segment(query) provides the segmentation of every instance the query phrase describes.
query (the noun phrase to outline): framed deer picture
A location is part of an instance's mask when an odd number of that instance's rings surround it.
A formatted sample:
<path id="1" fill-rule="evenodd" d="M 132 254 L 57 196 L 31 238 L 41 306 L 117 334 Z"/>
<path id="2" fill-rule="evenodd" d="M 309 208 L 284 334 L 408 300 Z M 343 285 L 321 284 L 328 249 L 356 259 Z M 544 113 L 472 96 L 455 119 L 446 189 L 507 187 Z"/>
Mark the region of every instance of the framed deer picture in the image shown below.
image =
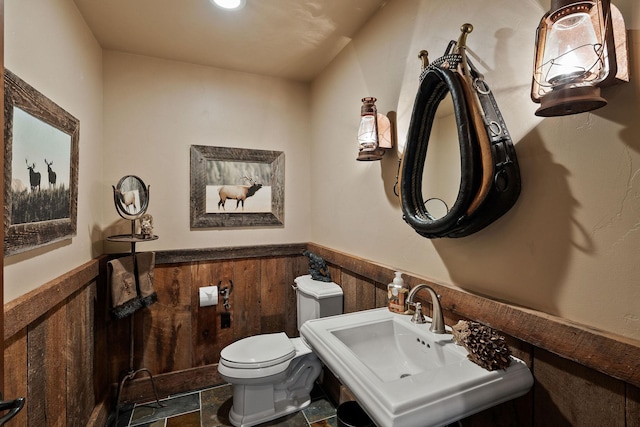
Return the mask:
<path id="1" fill-rule="evenodd" d="M 5 129 L 4 172 L 4 255 L 9 256 L 71 238 L 76 234 L 77 223 L 78 166 L 79 121 L 74 117 L 10 71 L 4 69 L 4 111 Z"/>
<path id="2" fill-rule="evenodd" d="M 191 228 L 248 227 L 284 226 L 284 152 L 275 151 L 191 145 L 191 189 Z"/>

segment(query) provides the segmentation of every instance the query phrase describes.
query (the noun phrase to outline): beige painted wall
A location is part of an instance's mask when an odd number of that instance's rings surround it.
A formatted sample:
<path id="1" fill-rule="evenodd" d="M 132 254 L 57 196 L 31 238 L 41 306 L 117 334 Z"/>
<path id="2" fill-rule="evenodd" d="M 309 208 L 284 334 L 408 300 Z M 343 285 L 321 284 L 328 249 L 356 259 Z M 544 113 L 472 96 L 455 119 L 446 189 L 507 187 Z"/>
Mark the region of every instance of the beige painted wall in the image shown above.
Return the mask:
<path id="1" fill-rule="evenodd" d="M 552 313 L 568 319 L 640 339 L 639 239 L 639 200 L 640 129 L 639 114 L 640 80 L 604 91 L 611 104 L 604 109 L 566 118 L 538 119 L 533 114 L 536 106 L 528 99 L 535 27 L 549 1 L 519 0 L 516 8 L 512 0 L 390 1 L 311 86 L 311 97 L 306 86 L 270 78 L 111 52 L 102 53 L 72 3 L 60 0 L 6 1 L 6 66 L 81 120 L 78 235 L 71 240 L 5 259 L 5 298 L 6 302 L 72 269 L 102 252 L 102 233 L 120 232 L 123 223 L 112 208 L 111 187 L 123 174 L 136 173 L 151 185 L 151 212 L 161 239 L 144 247 L 148 250 L 211 247 L 234 245 L 312 241 L 475 292 Z M 398 111 L 400 124 L 405 126 L 416 84 L 418 50 L 425 48 L 437 57 L 449 39 L 457 37 L 459 24 L 469 21 L 476 27 L 469 39 L 470 50 L 491 84 L 516 144 L 523 178 L 523 193 L 515 207 L 491 227 L 464 239 L 428 240 L 417 235 L 402 220 L 401 209 L 392 191 L 398 161 L 392 153 L 376 164 L 355 162 L 359 99 L 368 95 L 377 96 L 380 111 Z M 189 146 L 193 144 L 280 150 L 286 153 L 285 228 L 236 230 L 189 230 Z M 632 0 L 616 1 L 631 28 L 633 76 L 638 74 L 640 7 Z M 116 245 L 106 250 L 126 250 Z"/>
<path id="2" fill-rule="evenodd" d="M 129 231 L 129 223 L 117 216 L 113 203 L 111 187 L 125 174 L 136 174 L 152 187 L 149 211 L 155 217 L 155 231 L 161 238 L 138 249 L 146 250 L 218 247 L 222 246 L 298 242 L 309 241 L 310 200 L 308 171 L 310 167 L 309 144 L 308 86 L 283 80 L 101 50 L 73 4 L 68 2 L 43 0 L 30 2 L 11 0 L 6 2 L 6 66 L 80 120 L 80 153 L 78 235 L 71 240 L 47 246 L 5 259 L 5 301 L 9 301 L 63 274 L 103 252 L 128 250 L 128 245 L 103 244 L 103 236 Z M 189 147 L 193 144 L 285 151 L 285 226 L 270 228 L 189 230 Z"/>
<path id="3" fill-rule="evenodd" d="M 473 292 L 532 308 L 640 340 L 640 202 L 640 80 L 603 91 L 610 105 L 592 113 L 543 120 L 533 115 L 536 107 L 529 98 L 535 29 L 549 2 L 530 0 L 488 0 L 410 1 L 392 0 L 378 13 L 312 85 L 311 118 L 313 126 L 312 155 L 317 160 L 312 171 L 312 241 Z M 522 193 L 514 208 L 487 229 L 465 238 L 430 240 L 419 236 L 403 221 L 400 205 L 393 192 L 398 158 L 391 152 L 380 162 L 356 162 L 356 135 L 361 97 L 377 96 L 379 112 L 398 111 L 400 129 L 405 130 L 417 82 L 419 49 L 427 49 L 433 59 L 441 55 L 449 39 L 457 39 L 461 23 L 471 22 L 476 27 L 468 39 L 469 51 L 492 88 L 516 145 L 522 176 Z M 616 2 L 624 14 L 634 42 L 631 53 L 633 76 L 639 76 L 639 4 L 631 0 Z"/>
<path id="4" fill-rule="evenodd" d="M 43 94 L 80 120 L 79 169 L 77 235 L 72 239 L 13 256 L 5 258 L 4 287 L 5 303 L 86 262 L 102 252 L 102 240 L 100 227 L 103 215 L 103 199 L 95 195 L 104 190 L 102 175 L 102 51 L 73 3 L 66 0 L 39 0 L 35 1 L 7 0 L 5 4 L 5 66 Z"/>
<path id="5" fill-rule="evenodd" d="M 131 225 L 116 214 L 110 185 L 115 185 L 122 176 L 132 174 L 139 176 L 150 187 L 150 202 L 148 212 L 154 216 L 154 231 L 160 238 L 137 249 L 146 250 L 220 247 L 242 245 L 302 242 L 309 240 L 310 185 L 308 171 L 310 167 L 309 142 L 308 86 L 279 79 L 108 51 L 104 55 L 105 130 L 104 139 L 104 184 L 102 190 L 106 235 L 128 232 Z M 190 229 L 190 200 L 189 155 L 190 145 L 205 145 L 281 151 L 285 152 L 285 227 L 234 229 Z M 127 244 L 109 244 L 105 247 L 109 251 L 129 250 Z M 227 209 L 235 209 L 235 201 L 227 202 Z"/>

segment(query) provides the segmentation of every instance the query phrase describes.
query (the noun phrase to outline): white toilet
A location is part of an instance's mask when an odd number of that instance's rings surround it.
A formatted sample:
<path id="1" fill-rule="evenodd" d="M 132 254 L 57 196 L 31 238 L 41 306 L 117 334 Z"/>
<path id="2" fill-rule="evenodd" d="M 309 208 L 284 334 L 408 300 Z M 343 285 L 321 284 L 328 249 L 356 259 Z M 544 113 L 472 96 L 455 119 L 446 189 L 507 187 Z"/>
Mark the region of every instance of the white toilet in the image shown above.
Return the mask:
<path id="1" fill-rule="evenodd" d="M 222 378 L 233 386 L 233 404 L 229 414 L 229 419 L 234 426 L 246 427 L 255 425 L 299 411 L 310 404 L 310 393 L 321 370 L 321 364 L 317 357 L 301 338 L 290 338 L 284 332 L 278 333 L 257 335 L 242 339 L 229 345 L 222 350 L 218 370 Z M 299 329 L 306 320 L 341 314 L 343 307 L 343 293 L 341 287 L 334 283 L 313 280 L 309 274 L 295 279 L 297 294 L 297 324 Z"/>

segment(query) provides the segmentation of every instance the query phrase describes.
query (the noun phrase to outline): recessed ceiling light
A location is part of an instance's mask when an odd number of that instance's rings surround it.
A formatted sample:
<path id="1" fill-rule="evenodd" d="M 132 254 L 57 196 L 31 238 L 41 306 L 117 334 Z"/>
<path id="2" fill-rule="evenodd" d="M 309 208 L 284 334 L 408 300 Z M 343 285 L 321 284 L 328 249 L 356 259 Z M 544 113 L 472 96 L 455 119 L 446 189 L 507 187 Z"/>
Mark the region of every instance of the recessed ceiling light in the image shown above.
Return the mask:
<path id="1" fill-rule="evenodd" d="M 228 10 L 237 10 L 243 8 L 245 4 L 245 0 L 210 0 L 211 3 L 218 7 Z"/>

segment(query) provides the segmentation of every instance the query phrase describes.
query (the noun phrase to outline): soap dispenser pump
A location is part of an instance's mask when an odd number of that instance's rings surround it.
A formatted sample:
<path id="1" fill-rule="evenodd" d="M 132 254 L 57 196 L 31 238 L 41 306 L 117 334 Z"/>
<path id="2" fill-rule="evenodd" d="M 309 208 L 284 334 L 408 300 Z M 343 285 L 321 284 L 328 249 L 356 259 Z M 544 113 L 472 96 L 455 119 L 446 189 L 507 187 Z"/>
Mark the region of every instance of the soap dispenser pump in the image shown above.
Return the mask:
<path id="1" fill-rule="evenodd" d="M 405 303 L 410 289 L 404 282 L 401 272 L 395 272 L 395 276 L 392 282 L 388 284 L 388 307 L 389 311 L 399 313 L 405 313 Z"/>

